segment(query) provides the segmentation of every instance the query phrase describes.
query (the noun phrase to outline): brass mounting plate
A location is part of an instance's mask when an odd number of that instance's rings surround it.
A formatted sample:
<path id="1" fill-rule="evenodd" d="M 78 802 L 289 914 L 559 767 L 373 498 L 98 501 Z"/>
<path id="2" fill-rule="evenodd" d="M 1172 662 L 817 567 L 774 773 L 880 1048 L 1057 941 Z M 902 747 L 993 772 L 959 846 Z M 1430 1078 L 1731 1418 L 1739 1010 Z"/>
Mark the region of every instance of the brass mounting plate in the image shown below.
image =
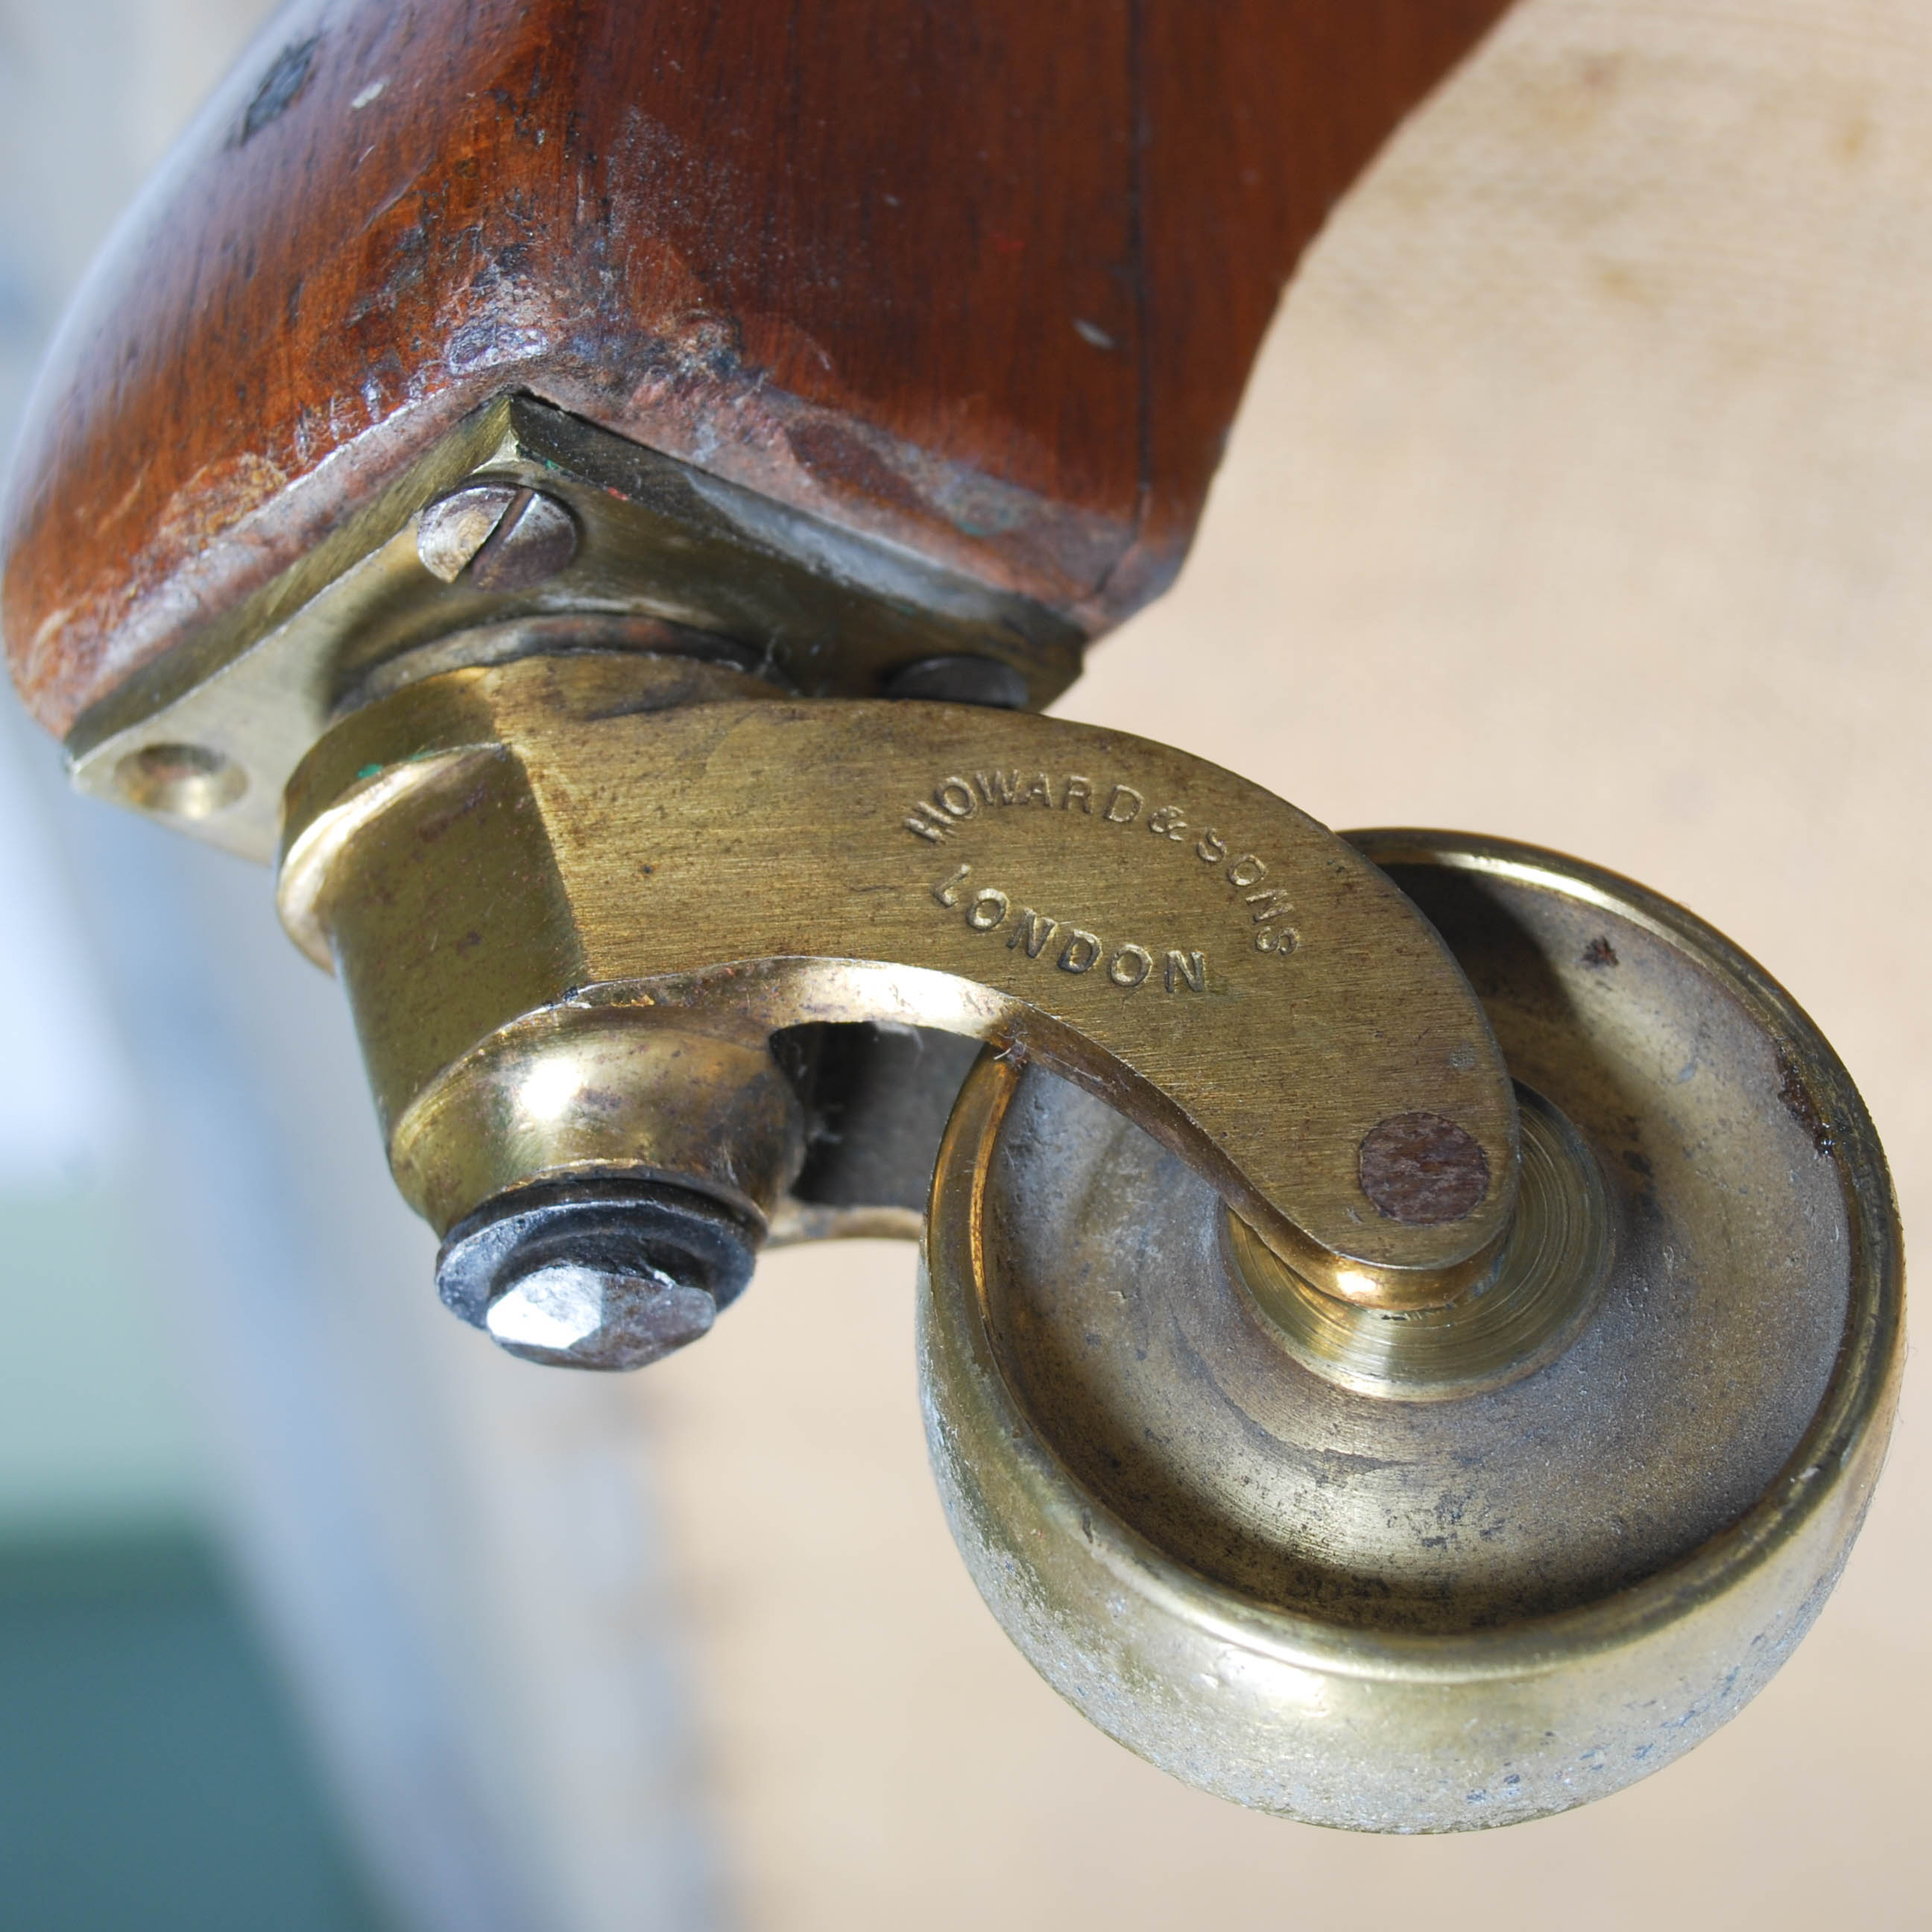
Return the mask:
<path id="1" fill-rule="evenodd" d="M 82 716 L 66 741 L 74 782 L 83 791 L 138 808 L 224 848 L 266 862 L 274 856 L 283 789 L 295 766 L 334 717 L 358 700 L 382 668 L 413 654 L 431 670 L 503 656 L 509 626 L 536 626 L 529 648 L 557 649 L 553 627 L 568 618 L 582 642 L 608 646 L 641 622 L 643 648 L 664 647 L 651 623 L 680 626 L 692 646 L 763 667 L 783 686 L 809 696 L 876 697 L 893 672 L 932 656 L 960 654 L 993 659 L 1021 674 L 1031 707 L 1047 704 L 1078 676 L 1084 635 L 1072 622 L 1041 605 L 938 569 L 907 553 L 792 510 L 526 397 L 505 397 L 471 417 L 295 566 Z M 434 576 L 417 556 L 416 528 L 424 508 L 465 482 L 485 478 L 537 489 L 568 506 L 580 539 L 572 562 L 553 577 L 521 591 L 491 592 Z"/>

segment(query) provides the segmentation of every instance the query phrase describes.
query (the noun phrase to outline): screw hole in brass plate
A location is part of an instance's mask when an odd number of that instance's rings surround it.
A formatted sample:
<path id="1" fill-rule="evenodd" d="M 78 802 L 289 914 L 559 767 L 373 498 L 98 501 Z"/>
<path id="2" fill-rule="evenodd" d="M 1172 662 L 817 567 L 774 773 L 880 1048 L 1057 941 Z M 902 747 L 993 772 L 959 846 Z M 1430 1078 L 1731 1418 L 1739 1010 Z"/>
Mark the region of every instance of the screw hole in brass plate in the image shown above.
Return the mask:
<path id="1" fill-rule="evenodd" d="M 116 784 L 127 801 L 140 809 L 191 820 L 206 818 L 236 802 L 248 789 L 247 775 L 241 767 L 221 752 L 199 744 L 164 742 L 146 746 L 122 758 L 116 767 Z"/>

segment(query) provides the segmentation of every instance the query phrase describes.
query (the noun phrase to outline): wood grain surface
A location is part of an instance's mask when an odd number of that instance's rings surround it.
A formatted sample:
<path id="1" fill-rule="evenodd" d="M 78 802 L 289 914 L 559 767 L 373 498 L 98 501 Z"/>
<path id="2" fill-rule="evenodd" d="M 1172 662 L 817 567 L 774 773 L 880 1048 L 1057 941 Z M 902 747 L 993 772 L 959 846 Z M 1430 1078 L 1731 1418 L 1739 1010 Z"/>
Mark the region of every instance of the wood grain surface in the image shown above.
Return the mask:
<path id="1" fill-rule="evenodd" d="M 466 413 L 505 391 L 520 389 L 785 502 L 1053 606 L 1097 634 L 1160 591 L 1179 566 L 1263 331 L 1300 250 L 1392 128 L 1503 11 L 1503 0 L 300 0 L 271 26 L 121 228 L 68 320 L 27 424 L 5 514 L 0 614 L 13 674 L 41 722 L 58 732 L 128 675 L 284 568 Z"/>

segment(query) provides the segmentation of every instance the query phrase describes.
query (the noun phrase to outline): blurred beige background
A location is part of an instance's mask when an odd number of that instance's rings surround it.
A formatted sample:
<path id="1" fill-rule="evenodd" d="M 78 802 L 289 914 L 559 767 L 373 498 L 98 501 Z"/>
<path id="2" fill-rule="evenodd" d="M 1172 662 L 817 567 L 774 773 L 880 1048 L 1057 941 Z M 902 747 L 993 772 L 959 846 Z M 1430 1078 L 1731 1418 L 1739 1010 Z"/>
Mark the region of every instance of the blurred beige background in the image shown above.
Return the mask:
<path id="1" fill-rule="evenodd" d="M 1167 739 L 1262 780 L 1331 824 L 1440 824 L 1505 832 L 1580 853 L 1679 897 L 1768 964 L 1817 1018 L 1862 1082 L 1894 1162 L 1910 1240 L 1932 1210 L 1932 5 L 1924 0 L 1529 0 L 1345 203 L 1298 280 L 1258 372 L 1195 556 L 1172 596 L 1099 650 L 1064 710 Z M 1085 1726 L 1006 1646 L 954 1557 L 924 1466 L 912 1373 L 910 1252 L 860 1246 L 777 1255 L 714 1336 L 635 1384 L 700 1658 L 710 1768 L 742 1913 L 760 1932 L 836 1927 L 1430 1926 L 1451 1929 L 1931 1926 L 1932 1442 L 1921 1376 L 1910 1380 L 1888 1477 L 1846 1580 L 1798 1658 L 1740 1720 L 1679 1766 L 1584 1812 L 1491 1835 L 1414 1842 L 1359 1840 L 1246 1815 L 1171 1784 Z"/>
<path id="2" fill-rule="evenodd" d="M 1528 0 L 1344 204 L 1297 284 L 1258 370 L 1196 555 L 1172 597 L 1098 651 L 1066 711 L 1169 740 L 1261 779 L 1330 824 L 1433 823 L 1501 832 L 1572 850 L 1678 896 L 1764 960 L 1813 1011 L 1863 1084 L 1894 1161 L 1910 1239 L 1932 1208 L 1932 1036 L 1926 1014 L 1932 693 L 1932 0 Z M 1891 1469 L 1846 1579 L 1796 1660 L 1739 1720 L 1683 1763 L 1586 1812 L 1492 1835 L 1416 1842 L 1352 1839 L 1246 1815 L 1171 1784 L 1090 1729 L 1035 1679 L 979 1604 L 951 1547 L 925 1466 L 913 1378 L 911 1250 L 865 1244 L 771 1256 L 744 1304 L 700 1347 L 623 1384 L 543 1376 L 499 1358 L 433 1306 L 426 1248 L 382 1176 L 335 995 L 274 932 L 266 883 L 129 823 L 125 864 L 180 875 L 173 953 L 210 934 L 202 992 L 236 1031 L 304 1188 L 316 1322 L 272 1346 L 318 1368 L 318 1407 L 352 1424 L 357 1471 L 389 1512 L 370 1535 L 404 1610 L 369 1611 L 377 1634 L 419 1614 L 445 1675 L 421 1719 L 478 1784 L 470 1812 L 439 1826 L 427 1808 L 459 1784 L 442 1756 L 378 1777 L 413 1651 L 385 1676 L 345 1639 L 325 1588 L 340 1552 L 278 1558 L 293 1486 L 232 1517 L 351 1822 L 404 1922 L 476 1932 L 485 1893 L 516 1932 L 607 1932 L 735 1922 L 752 1931 L 1430 1924 L 1434 1930 L 1930 1926 L 1932 1427 L 1912 1376 Z M 69 282 L 128 187 L 268 9 L 254 0 L 0 0 L 0 55 L 55 80 L 10 94 L 0 138 L 21 250 Z M 0 375 L 23 374 L 46 317 L 0 340 Z M 512 1901 L 475 1854 L 501 1846 L 528 1894 Z"/>

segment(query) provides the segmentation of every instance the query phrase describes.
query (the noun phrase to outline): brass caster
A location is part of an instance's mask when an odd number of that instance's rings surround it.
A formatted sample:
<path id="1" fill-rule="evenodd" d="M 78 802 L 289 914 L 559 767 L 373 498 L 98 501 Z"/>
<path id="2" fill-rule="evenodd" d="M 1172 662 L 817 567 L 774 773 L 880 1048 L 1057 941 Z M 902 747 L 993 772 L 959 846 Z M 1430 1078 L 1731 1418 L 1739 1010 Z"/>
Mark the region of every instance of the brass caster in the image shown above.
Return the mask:
<path id="1" fill-rule="evenodd" d="M 922 1348 L 933 1458 L 960 1547 L 994 1612 L 1045 1676 L 1110 1734 L 1194 1785 L 1270 1811 L 1357 1828 L 1426 1832 L 1506 1822 L 1576 1804 L 1667 1763 L 1760 1688 L 1814 1616 L 1853 1536 L 1882 1456 L 1900 1366 L 1901 1258 L 1883 1156 L 1844 1070 L 1780 989 L 1708 928 L 1628 882 L 1528 849 L 1435 834 L 1335 835 L 1280 797 L 1171 746 L 1046 715 L 1095 639 L 1160 592 L 1185 556 L 1250 362 L 1294 261 L 1373 150 L 1504 10 L 1472 4 L 820 8 L 807 37 L 752 32 L 757 8 L 660 8 L 646 34 L 611 0 L 418 1 L 346 0 L 208 112 L 94 275 L 40 390 L 0 526 L 8 662 L 82 789 L 275 868 L 283 923 L 349 999 L 396 1182 L 442 1242 L 437 1288 L 452 1309 L 514 1354 L 559 1367 L 632 1369 L 704 1336 L 772 1241 L 925 1232 Z"/>
<path id="2" fill-rule="evenodd" d="M 1447 834 L 1331 835 L 1276 798 L 1168 748 L 1043 717 L 938 704 L 793 700 L 719 666 L 590 652 L 436 673 L 346 716 L 310 750 L 290 786 L 280 892 L 290 931 L 346 981 L 403 1188 L 446 1238 L 440 1285 L 452 1306 L 517 1353 L 564 1366 L 637 1366 L 701 1335 L 742 1286 L 764 1240 L 896 1228 L 926 1207 L 922 1353 L 932 1454 L 956 1538 L 993 1612 L 1042 1674 L 1106 1731 L 1181 1779 L 1246 1805 L 1332 1826 L 1417 1832 L 1508 1823 L 1585 1802 L 1670 1762 L 1755 1694 L 1803 1634 L 1840 1568 L 1878 1472 L 1896 1396 L 1904 1286 L 1890 1182 L 1870 1119 L 1830 1048 L 1763 972 L 1689 914 L 1624 880 L 1531 849 Z M 839 1054 L 880 1024 L 986 1042 L 961 1086 L 958 1057 L 860 1058 L 886 1106 L 868 1125 Z M 956 1087 L 943 1137 L 892 1167 L 912 1112 L 935 1119 Z M 847 1185 L 814 1166 L 836 1096 Z"/>
<path id="3" fill-rule="evenodd" d="M 1900 1369 L 1901 1259 L 1888 1175 L 1871 1122 L 1831 1048 L 1775 983 L 1708 926 L 1633 884 L 1542 851 L 1456 836 L 1382 832 L 1354 838 L 1441 932 L 1478 992 L 1522 1097 L 1523 1190 L 1514 1232 L 1487 1276 L 1452 1305 L 1419 1311 L 1354 1307 L 1311 1288 L 1225 1209 L 1214 1190 L 1118 1111 L 1034 1064 L 988 1054 L 969 1078 L 946 1136 L 930 1212 L 920 1339 L 928 1444 L 953 1534 L 986 1603 L 1036 1669 L 1097 1726 L 1176 1778 L 1244 1805 L 1335 1827 L 1418 1833 L 1498 1826 L 1563 1810 L 1628 1785 L 1690 1749 L 1761 1689 L 1808 1628 L 1842 1565 L 1880 1470 Z"/>

